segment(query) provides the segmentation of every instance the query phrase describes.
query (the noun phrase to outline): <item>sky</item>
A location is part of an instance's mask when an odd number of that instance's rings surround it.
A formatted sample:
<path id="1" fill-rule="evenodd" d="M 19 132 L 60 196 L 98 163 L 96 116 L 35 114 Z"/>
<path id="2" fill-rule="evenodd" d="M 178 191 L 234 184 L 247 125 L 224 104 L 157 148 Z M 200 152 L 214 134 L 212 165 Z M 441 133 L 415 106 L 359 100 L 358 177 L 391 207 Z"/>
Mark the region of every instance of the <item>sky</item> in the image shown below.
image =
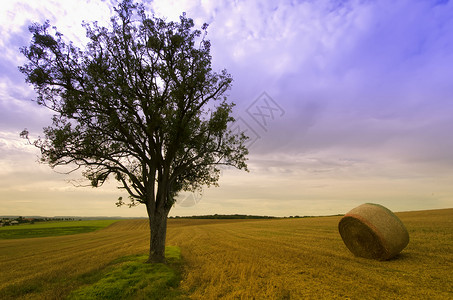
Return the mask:
<path id="1" fill-rule="evenodd" d="M 245 131 L 249 136 L 249 173 L 225 167 L 217 188 L 209 188 L 198 194 L 182 193 L 169 215 L 242 214 L 290 216 L 342 214 L 365 202 L 379 203 L 394 211 L 453 208 L 453 2 L 436 0 L 365 0 L 361 1 L 211 0 L 174 1 L 157 0 L 146 3 L 149 14 L 176 21 L 183 12 L 194 19 L 197 28 L 209 22 L 208 35 L 212 45 L 213 69 L 219 71 L 226 68 L 234 80 L 228 99 L 236 103 L 234 114 L 236 122 L 230 125 L 232 130 Z M 31 36 L 27 28 L 33 22 L 43 23 L 47 18 L 69 39 L 82 46 L 86 41 L 82 21 L 96 21 L 107 26 L 115 1 L 78 0 L 74 1 L 43 0 L 39 1 L 13 0 L 1 2 L 0 20 L 0 215 L 83 216 L 112 216 L 135 217 L 146 216 L 145 206 L 116 208 L 115 201 L 125 193 L 117 189 L 113 180 L 101 188 L 77 187 L 71 182 L 82 178 L 77 174 L 65 175 L 39 162 L 39 152 L 19 137 L 19 133 L 26 127 L 32 137 L 42 136 L 42 128 L 51 124 L 51 113 L 32 101 L 36 95 L 17 68 L 25 62 L 18 48 L 30 44 Z"/>

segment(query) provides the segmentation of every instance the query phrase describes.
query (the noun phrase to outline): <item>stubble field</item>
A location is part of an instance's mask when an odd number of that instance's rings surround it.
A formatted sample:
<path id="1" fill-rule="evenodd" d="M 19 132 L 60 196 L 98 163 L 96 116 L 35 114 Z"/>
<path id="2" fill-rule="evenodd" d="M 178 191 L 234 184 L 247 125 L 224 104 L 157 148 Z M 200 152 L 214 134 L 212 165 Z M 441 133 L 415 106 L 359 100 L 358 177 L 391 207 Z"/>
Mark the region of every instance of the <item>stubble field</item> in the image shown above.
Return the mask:
<path id="1" fill-rule="evenodd" d="M 295 219 L 257 220 L 169 220 L 167 244 L 180 247 L 184 263 L 180 289 L 191 299 L 421 299 L 453 299 L 453 209 L 427 211 L 397 213 L 410 233 L 410 243 L 397 258 L 383 262 L 354 257 L 343 244 L 337 228 L 340 217 L 326 217 Z M 89 233 L 56 237 L 8 240 L 0 240 L 0 269 L 2 273 L 0 284 L 0 299 L 63 299 L 82 284 L 83 278 L 101 272 L 111 261 L 126 255 L 146 253 L 148 249 L 148 228 L 146 220 L 129 220 L 115 223 L 104 229 Z"/>

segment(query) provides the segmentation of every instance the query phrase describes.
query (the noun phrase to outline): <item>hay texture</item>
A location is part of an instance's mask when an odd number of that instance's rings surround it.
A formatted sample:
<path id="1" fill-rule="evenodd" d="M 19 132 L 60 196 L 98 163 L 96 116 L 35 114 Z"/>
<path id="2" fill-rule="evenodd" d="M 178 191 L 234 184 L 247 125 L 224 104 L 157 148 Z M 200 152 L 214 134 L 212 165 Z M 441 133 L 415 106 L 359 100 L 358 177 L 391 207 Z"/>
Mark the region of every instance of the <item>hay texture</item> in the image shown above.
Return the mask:
<path id="1" fill-rule="evenodd" d="M 339 232 L 346 246 L 355 256 L 379 260 L 386 260 L 392 258 L 403 250 L 407 245 L 409 241 L 409 235 L 404 225 L 396 215 L 386 208 L 377 204 L 367 203 L 359 206 L 348 212 L 339 222 Z"/>

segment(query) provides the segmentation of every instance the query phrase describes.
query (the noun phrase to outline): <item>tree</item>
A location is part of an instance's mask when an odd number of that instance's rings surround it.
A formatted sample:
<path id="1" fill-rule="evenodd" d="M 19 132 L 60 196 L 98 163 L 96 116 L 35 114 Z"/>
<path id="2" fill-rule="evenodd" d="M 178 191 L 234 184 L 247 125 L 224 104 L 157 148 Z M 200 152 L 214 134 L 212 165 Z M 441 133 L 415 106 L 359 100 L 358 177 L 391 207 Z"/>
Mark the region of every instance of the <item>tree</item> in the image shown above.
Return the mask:
<path id="1" fill-rule="evenodd" d="M 235 121 L 231 115 L 234 104 L 228 101 L 226 93 L 231 88 L 232 78 L 225 69 L 218 73 L 211 69 L 210 43 L 206 38 L 208 24 L 204 24 L 201 30 L 193 30 L 194 22 L 184 14 L 180 17 L 180 22 L 169 22 L 146 14 L 144 6 L 128 0 L 123 0 L 115 9 L 109 28 L 101 27 L 96 23 L 84 23 L 89 41 L 84 50 L 78 48 L 47 22 L 43 24 L 33 24 L 28 28 L 33 35 L 30 46 L 20 49 L 29 61 L 18 69 L 26 75 L 26 81 L 34 86 L 37 93 L 36 102 L 54 112 L 52 125 L 43 129 L 45 137 L 30 142 L 40 149 L 42 161 L 53 167 L 72 165 L 74 170 L 82 168 L 84 177 L 88 179 L 93 187 L 100 187 L 112 176 L 119 184 L 119 188 L 127 190 L 130 200 L 129 206 L 141 203 L 145 205 L 149 216 L 150 236 L 149 262 L 164 262 L 165 240 L 168 214 L 180 191 L 194 191 L 204 186 L 217 185 L 220 173 L 219 166 L 226 165 L 247 170 L 246 159 L 248 151 L 244 145 L 247 138 L 244 134 L 237 134 L 229 130 L 227 124 Z M 20 135 L 28 140 L 28 131 L 24 130 Z M 117 205 L 125 204 L 120 196 Z"/>

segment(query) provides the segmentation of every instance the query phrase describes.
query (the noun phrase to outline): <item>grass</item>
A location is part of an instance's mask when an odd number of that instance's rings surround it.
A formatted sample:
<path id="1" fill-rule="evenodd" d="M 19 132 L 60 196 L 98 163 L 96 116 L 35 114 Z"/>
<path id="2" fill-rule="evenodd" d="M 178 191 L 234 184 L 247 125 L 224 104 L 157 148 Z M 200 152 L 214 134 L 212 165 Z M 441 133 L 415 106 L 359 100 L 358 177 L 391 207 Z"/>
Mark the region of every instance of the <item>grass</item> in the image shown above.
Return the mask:
<path id="1" fill-rule="evenodd" d="M 116 260 L 106 270 L 102 272 L 101 279 L 94 283 L 80 288 L 74 291 L 69 295 L 68 299 L 75 300 L 81 299 L 86 300 L 109 299 L 113 300 L 118 299 L 175 299 L 184 297 L 178 287 L 180 279 L 180 274 L 177 269 L 181 261 L 180 249 L 176 247 L 166 247 L 166 256 L 168 264 L 149 264 L 145 263 L 148 257 L 145 255 L 136 255 L 124 257 Z"/>
<path id="2" fill-rule="evenodd" d="M 0 239 L 17 239 L 41 237 L 58 236 L 75 234 L 91 232 L 108 226 L 118 221 L 119 220 L 94 220 L 90 221 L 69 221 L 49 222 L 45 222 L 34 224 L 26 224 L 13 226 L 9 226 L 0 228 Z"/>
<path id="3" fill-rule="evenodd" d="M 120 257 L 141 253 L 146 253 L 148 249 L 148 224 L 142 220 L 127 220 L 114 223 L 104 229 L 84 234 L 80 234 L 26 239 L 10 239 L 0 240 L 0 270 L 5 270 L 0 281 L 0 299 L 64 299 L 71 292 L 86 283 L 87 279 L 100 279 L 99 275 L 111 262 Z"/>
<path id="4" fill-rule="evenodd" d="M 409 245 L 394 259 L 383 262 L 354 257 L 344 245 L 337 228 L 340 217 L 272 220 L 168 220 L 167 244 L 179 247 L 185 264 L 176 268 L 182 272 L 179 287 L 175 287 L 179 277 L 163 276 L 169 297 L 182 297 L 186 295 L 191 299 L 403 299 L 453 299 L 453 209 L 397 213 L 409 231 L 410 239 Z M 139 284 L 147 271 L 152 274 L 152 270 L 140 269 L 150 266 L 141 263 L 146 257 L 130 255 L 147 252 L 149 243 L 148 224 L 146 220 L 127 220 L 117 222 L 106 228 L 85 234 L 28 239 L 0 240 L 0 269 L 4 270 L 0 282 L 0 299 L 64 299 L 82 289 L 103 289 L 118 280 L 118 274 L 132 273 L 127 285 L 136 291 L 146 290 L 145 294 L 134 294 L 134 299 L 145 299 L 142 295 L 166 297 L 152 289 L 150 282 Z M 136 272 L 141 275 L 139 280 L 132 275 Z M 109 284 L 106 278 L 110 278 L 113 282 Z"/>

